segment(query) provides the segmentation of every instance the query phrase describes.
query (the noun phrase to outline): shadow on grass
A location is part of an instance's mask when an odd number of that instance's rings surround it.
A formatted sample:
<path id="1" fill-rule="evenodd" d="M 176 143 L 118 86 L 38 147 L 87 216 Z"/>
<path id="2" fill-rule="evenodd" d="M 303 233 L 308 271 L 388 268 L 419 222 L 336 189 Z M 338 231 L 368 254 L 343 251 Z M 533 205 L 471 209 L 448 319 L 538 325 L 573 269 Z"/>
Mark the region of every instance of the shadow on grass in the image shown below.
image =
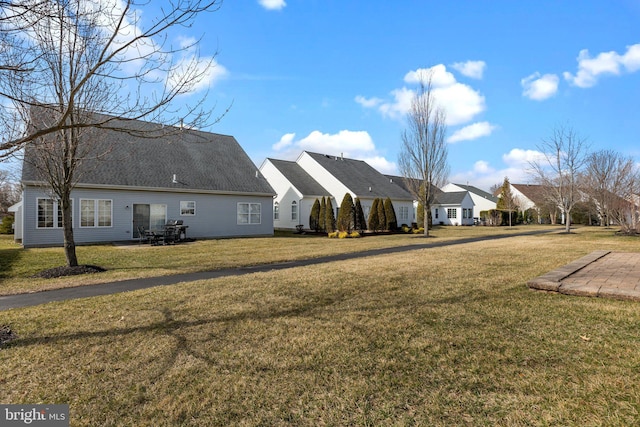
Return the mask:
<path id="1" fill-rule="evenodd" d="M 5 278 L 9 278 L 11 275 L 8 274 L 13 264 L 20 256 L 21 248 L 17 248 L 13 249 L 0 249 L 0 281 Z"/>

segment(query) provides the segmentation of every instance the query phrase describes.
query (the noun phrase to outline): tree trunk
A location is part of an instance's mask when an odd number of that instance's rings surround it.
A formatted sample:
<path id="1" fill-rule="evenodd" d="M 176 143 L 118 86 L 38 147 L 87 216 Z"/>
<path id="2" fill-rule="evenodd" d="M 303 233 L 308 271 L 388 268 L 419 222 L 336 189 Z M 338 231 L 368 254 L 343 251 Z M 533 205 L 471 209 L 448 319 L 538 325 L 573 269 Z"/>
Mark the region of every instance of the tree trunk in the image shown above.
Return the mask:
<path id="1" fill-rule="evenodd" d="M 429 229 L 430 205 L 424 204 L 424 219 L 423 223 L 424 231 L 424 237 L 429 237 Z"/>
<path id="2" fill-rule="evenodd" d="M 72 209 L 70 199 L 66 197 L 66 200 L 62 200 L 62 218 L 63 226 L 64 248 L 65 257 L 66 257 L 67 266 L 72 267 L 78 266 L 78 261 L 76 253 L 76 247 L 73 234 L 72 223 Z"/>

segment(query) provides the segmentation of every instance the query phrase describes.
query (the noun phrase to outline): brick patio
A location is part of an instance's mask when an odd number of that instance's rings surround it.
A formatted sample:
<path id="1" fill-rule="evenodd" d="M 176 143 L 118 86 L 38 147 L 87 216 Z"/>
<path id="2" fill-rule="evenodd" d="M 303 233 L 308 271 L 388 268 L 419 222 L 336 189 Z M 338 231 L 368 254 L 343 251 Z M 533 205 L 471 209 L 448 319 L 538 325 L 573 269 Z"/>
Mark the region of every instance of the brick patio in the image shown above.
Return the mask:
<path id="1" fill-rule="evenodd" d="M 640 253 L 628 253 L 604 251 L 596 251 L 560 268 L 538 277 L 528 282 L 528 286 L 532 289 L 557 292 L 568 295 L 573 295 L 634 300 L 640 301 Z"/>

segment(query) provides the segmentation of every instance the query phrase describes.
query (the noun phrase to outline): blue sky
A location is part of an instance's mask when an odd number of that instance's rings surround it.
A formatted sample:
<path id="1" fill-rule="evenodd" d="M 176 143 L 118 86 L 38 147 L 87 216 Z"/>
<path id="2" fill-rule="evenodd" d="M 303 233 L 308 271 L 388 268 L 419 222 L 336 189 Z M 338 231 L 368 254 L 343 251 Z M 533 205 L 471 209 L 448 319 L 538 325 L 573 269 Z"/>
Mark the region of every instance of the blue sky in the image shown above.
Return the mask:
<path id="1" fill-rule="evenodd" d="M 413 76 L 417 70 L 433 68 L 438 100 L 447 110 L 451 181 L 470 184 L 486 189 L 508 177 L 513 183 L 529 181 L 526 164 L 555 126 L 568 125 L 589 141 L 593 150 L 608 148 L 639 158 L 640 152 L 640 0 L 585 1 L 467 1 L 433 2 L 422 1 L 254 0 L 226 0 L 219 11 L 202 17 L 190 31 L 203 33 L 202 54 L 218 50 L 217 61 L 221 69 L 209 92 L 210 102 L 217 103 L 217 112 L 233 102 L 230 112 L 211 131 L 234 135 L 258 166 L 267 157 L 295 159 L 303 149 L 365 160 L 382 172 L 395 174 L 408 100 L 416 87 Z"/>
<path id="2" fill-rule="evenodd" d="M 543 138 L 550 136 L 554 126 L 569 126 L 590 142 L 592 150 L 613 149 L 640 161 L 640 0 L 582 1 L 436 1 L 247 0 L 225 0 L 218 12 L 202 14 L 191 28 L 176 28 L 168 40 L 175 44 L 191 37 L 201 37 L 200 54 L 206 57 L 216 53 L 217 66 L 209 75 L 207 105 L 219 113 L 233 105 L 220 122 L 205 130 L 234 136 L 258 167 L 266 157 L 294 160 L 304 150 L 365 160 L 383 173 L 395 174 L 406 110 L 416 86 L 415 75 L 421 70 L 432 69 L 436 96 L 447 112 L 450 181 L 474 185 L 486 190 L 508 177 L 513 183 L 528 182 L 527 161 L 535 157 Z M 192 103 L 203 93 L 178 97 L 176 105 Z M 154 16 L 150 5 L 142 14 L 143 25 Z M 163 4 L 153 1 L 153 8 Z"/>

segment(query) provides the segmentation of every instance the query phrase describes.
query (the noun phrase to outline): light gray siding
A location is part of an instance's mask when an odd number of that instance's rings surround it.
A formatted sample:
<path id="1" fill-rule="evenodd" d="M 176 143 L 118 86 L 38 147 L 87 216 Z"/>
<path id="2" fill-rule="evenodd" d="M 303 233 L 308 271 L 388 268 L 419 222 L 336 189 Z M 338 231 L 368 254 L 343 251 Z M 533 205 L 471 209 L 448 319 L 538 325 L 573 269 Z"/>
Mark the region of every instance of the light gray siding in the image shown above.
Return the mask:
<path id="1" fill-rule="evenodd" d="M 72 192 L 73 208 L 73 221 L 74 239 L 77 244 L 102 242 L 125 241 L 134 239 L 133 220 L 133 204 L 155 204 L 166 205 L 166 219 L 181 219 L 187 227 L 187 238 L 211 238 L 239 236 L 273 235 L 273 208 L 271 196 L 197 193 L 193 192 L 175 193 L 156 191 L 116 190 L 88 188 L 77 188 Z M 48 198 L 47 194 L 42 188 L 26 185 L 23 196 L 23 207 L 22 242 L 24 247 L 37 246 L 60 246 L 63 242 L 62 228 L 37 228 L 37 199 Z M 112 214 L 112 225 L 108 227 L 80 227 L 80 199 L 111 200 Z M 261 207 L 260 224 L 238 224 L 238 203 L 259 203 Z M 194 201 L 196 206 L 195 215 L 180 216 L 180 201 Z"/>

